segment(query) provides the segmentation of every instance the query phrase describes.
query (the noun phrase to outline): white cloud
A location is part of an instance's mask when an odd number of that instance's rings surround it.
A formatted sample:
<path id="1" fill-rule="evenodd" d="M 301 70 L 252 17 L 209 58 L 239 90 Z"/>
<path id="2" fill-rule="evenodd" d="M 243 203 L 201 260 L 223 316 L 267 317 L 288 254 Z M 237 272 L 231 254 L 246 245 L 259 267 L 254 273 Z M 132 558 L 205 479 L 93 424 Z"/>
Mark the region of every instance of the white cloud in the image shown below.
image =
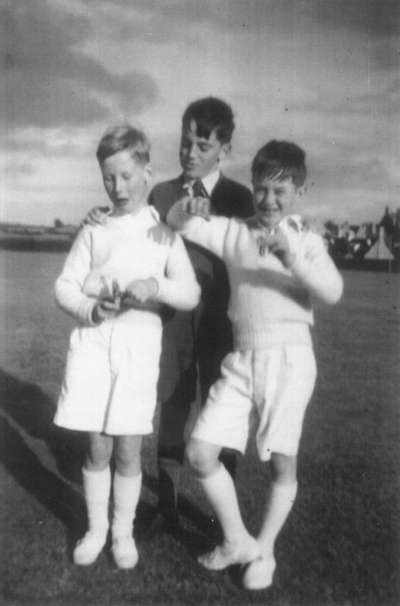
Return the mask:
<path id="1" fill-rule="evenodd" d="M 146 129 L 151 138 L 156 180 L 172 176 L 179 170 L 177 150 L 181 115 L 188 101 L 211 94 L 227 99 L 234 108 L 237 126 L 227 173 L 248 183 L 251 157 L 268 138 L 293 139 L 306 149 L 310 167 L 310 206 L 319 214 L 351 213 L 352 217 L 381 214 L 385 203 L 399 205 L 399 151 L 395 129 L 398 121 L 398 56 L 395 43 L 400 4 L 387 0 L 338 0 L 322 3 L 316 0 L 258 0 L 233 2 L 226 0 L 176 0 L 166 3 L 161 0 L 139 0 L 132 4 L 122 0 L 20 1 L 8 4 L 6 27 L 8 46 L 5 69 L 7 73 L 8 145 L 2 152 L 4 170 L 8 173 L 7 188 L 2 189 L 1 208 L 3 217 L 26 213 L 30 217 L 54 216 L 76 221 L 103 195 L 94 156 L 96 144 L 106 125 L 124 116 Z"/>

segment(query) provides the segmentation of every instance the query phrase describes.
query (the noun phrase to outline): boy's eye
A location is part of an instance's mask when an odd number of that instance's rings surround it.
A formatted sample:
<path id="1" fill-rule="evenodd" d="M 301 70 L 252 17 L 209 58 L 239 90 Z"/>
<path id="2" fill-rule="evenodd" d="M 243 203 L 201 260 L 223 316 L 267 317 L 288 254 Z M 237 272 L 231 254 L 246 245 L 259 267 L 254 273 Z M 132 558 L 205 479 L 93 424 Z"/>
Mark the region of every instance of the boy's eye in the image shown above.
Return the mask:
<path id="1" fill-rule="evenodd" d="M 125 180 L 129 180 L 131 178 L 131 174 L 129 173 L 124 173 L 123 172 L 122 177 Z"/>

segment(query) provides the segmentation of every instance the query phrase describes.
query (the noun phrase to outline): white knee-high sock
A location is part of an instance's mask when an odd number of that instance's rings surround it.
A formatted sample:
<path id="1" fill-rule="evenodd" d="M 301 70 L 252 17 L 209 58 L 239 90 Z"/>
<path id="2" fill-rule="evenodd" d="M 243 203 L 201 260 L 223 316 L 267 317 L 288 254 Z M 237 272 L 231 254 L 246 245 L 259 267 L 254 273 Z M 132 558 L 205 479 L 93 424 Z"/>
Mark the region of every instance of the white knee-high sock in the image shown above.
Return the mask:
<path id="1" fill-rule="evenodd" d="M 280 484 L 272 481 L 270 491 L 270 495 L 266 505 L 266 508 L 262 525 L 258 538 L 262 553 L 268 558 L 273 555 L 275 541 L 287 518 L 293 506 L 297 492 L 297 482 L 290 484 Z"/>
<path id="2" fill-rule="evenodd" d="M 232 478 L 224 466 L 220 464 L 217 470 L 211 475 L 205 478 L 199 478 L 199 481 L 222 527 L 224 538 L 224 542 L 231 543 L 236 543 L 240 541 L 244 535 L 248 535 L 241 516 L 239 505 L 235 488 Z"/>
<path id="3" fill-rule="evenodd" d="M 133 525 L 141 490 L 142 478 L 141 472 L 135 476 L 123 476 L 116 471 L 114 475 L 113 484 L 114 508 L 112 527 L 112 533 L 113 537 L 129 536 L 132 535 Z"/>
<path id="4" fill-rule="evenodd" d="M 88 530 L 99 535 L 106 535 L 109 528 L 108 511 L 111 483 L 111 477 L 110 468 L 107 466 L 104 470 L 98 471 L 89 470 L 82 468 L 83 488 L 87 509 L 88 521 Z"/>

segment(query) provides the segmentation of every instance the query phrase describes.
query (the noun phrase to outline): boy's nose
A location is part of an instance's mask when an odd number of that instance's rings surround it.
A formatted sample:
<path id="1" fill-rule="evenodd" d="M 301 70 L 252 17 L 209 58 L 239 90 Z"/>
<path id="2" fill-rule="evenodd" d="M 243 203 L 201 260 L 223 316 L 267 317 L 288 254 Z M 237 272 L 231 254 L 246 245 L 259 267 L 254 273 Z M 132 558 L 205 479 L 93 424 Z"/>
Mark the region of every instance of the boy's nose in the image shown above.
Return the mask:
<path id="1" fill-rule="evenodd" d="M 121 192 L 123 189 L 123 180 L 118 178 L 116 178 L 114 184 L 114 191 L 117 193 Z"/>
<path id="2" fill-rule="evenodd" d="M 197 146 L 194 144 L 193 144 L 189 147 L 188 154 L 190 158 L 195 158 L 197 155 Z"/>
<path id="3" fill-rule="evenodd" d="M 268 191 L 265 192 L 264 201 L 268 204 L 273 204 L 275 200 L 275 197 L 273 192 L 268 190 Z"/>

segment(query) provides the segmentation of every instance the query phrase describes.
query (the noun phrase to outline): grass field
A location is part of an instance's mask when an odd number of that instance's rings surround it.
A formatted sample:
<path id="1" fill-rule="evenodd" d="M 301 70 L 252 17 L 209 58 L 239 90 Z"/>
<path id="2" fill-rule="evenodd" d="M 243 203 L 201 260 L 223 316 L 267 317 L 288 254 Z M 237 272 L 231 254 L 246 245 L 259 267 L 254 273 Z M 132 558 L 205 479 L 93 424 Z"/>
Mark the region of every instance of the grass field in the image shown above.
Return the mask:
<path id="1" fill-rule="evenodd" d="M 0 391 L 1 453 L 0 476 L 1 494 L 2 574 L 1 603 L 9 605 L 129 605 L 234 605 L 267 604 L 272 606 L 355 605 L 381 606 L 400 603 L 399 560 L 400 516 L 399 512 L 400 362 L 400 275 L 345 271 L 345 295 L 338 307 L 316 310 L 315 343 L 319 365 L 318 385 L 307 413 L 300 453 L 300 488 L 295 507 L 277 545 L 278 568 L 272 589 L 248 594 L 239 587 L 234 572 L 211 574 L 199 568 L 194 556 L 212 544 L 212 537 L 204 533 L 201 514 L 210 513 L 195 483 L 186 472 L 182 488 L 183 528 L 179 536 L 147 532 L 157 499 L 154 437 L 146 438 L 144 450 L 144 485 L 135 530 L 141 558 L 138 567 L 132 572 L 117 571 L 106 551 L 90 569 L 74 567 L 70 559 L 70 547 L 84 525 L 84 508 L 80 490 L 79 468 L 82 444 L 78 438 L 53 430 L 51 421 L 64 364 L 71 321 L 55 307 L 51 294 L 52 284 L 62 265 L 63 254 L 4 251 L 0 253 Z M 241 505 L 249 529 L 256 531 L 268 477 L 251 448 L 239 469 L 238 486 Z"/>

